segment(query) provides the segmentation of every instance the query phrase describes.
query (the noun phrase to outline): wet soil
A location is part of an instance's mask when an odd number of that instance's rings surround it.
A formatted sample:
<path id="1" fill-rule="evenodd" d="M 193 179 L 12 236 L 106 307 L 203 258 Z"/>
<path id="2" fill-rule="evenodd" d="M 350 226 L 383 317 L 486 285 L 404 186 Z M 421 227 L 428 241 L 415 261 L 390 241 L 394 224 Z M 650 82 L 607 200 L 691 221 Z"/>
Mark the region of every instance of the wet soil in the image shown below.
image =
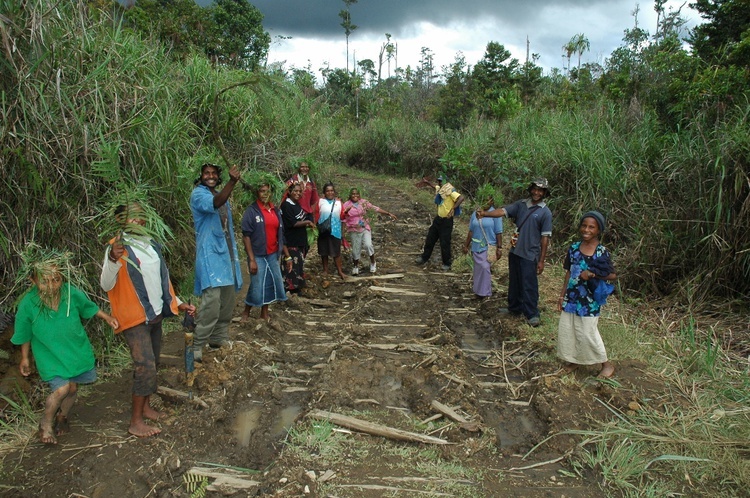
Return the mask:
<path id="1" fill-rule="evenodd" d="M 495 263 L 496 291 L 492 299 L 474 300 L 469 270 L 442 272 L 438 247 L 427 265 L 415 266 L 432 214 L 430 206 L 414 201 L 414 191 L 401 191 L 384 181 L 355 179 L 366 186 L 371 201 L 398 216 L 398 221 L 376 220 L 373 235 L 377 251 L 377 271 L 342 280 L 321 274 L 320 258 L 313 251 L 306 266 L 310 284 L 304 295 L 271 306 L 271 323 L 259 320 L 255 309 L 248 323 L 233 322 L 230 331 L 232 346 L 205 353 L 192 390 L 206 404 L 206 408 L 169 395 L 153 396 L 167 416 L 157 424 L 163 429 L 157 437 L 139 439 L 127 434 L 130 405 L 130 371 L 98 382 L 80 398 L 71 415 L 72 432 L 60 437 L 57 446 L 44 446 L 34 437 L 26 446 L 3 455 L 2 495 L 13 497 L 147 497 L 191 496 L 184 481 L 194 467 L 212 468 L 220 474 L 232 472 L 219 465 L 260 471 L 243 475 L 254 481 L 245 489 L 210 478 L 206 496 L 521 496 L 591 497 L 603 495 L 596 475 L 575 471 L 569 458 L 577 452 L 580 438 L 559 432 L 589 427 L 593 421 L 613 416 L 603 402 L 625 412 L 646 392 L 657 389 L 640 363 L 619 362 L 616 376 L 618 388 L 591 379 L 596 369 L 577 371 L 572 379 L 561 375 L 554 354 L 554 334 L 546 340 L 530 340 L 532 329 L 518 318 L 501 316 L 496 310 L 505 304 L 507 272 L 504 258 Z M 337 413 L 411 432 L 423 433 L 451 444 L 439 445 L 402 441 L 341 428 L 337 434 L 358 448 L 335 458 L 323 457 L 323 450 L 288 451 L 289 433 L 312 423 L 309 415 L 317 410 Z M 162 386 L 186 392 L 182 330 L 166 335 L 159 377 Z M 557 318 L 554 308 L 558 277 L 541 276 L 543 321 L 552 331 Z M 461 468 L 453 478 L 433 481 L 422 467 L 428 459 Z M 469 422 L 462 424 L 437 417 L 434 401 L 449 407 Z M 467 217 L 456 222 L 453 240 L 454 256 L 459 256 L 467 225 Z M 16 357 L 0 365 L 5 387 L 16 383 Z M 244 289 L 237 297 L 236 317 L 241 312 Z M 30 393 L 36 388 L 21 378 L 22 387 Z M 347 185 L 353 178 L 340 178 L 338 184 Z M 443 481 L 452 481 L 450 488 L 441 488 Z M 347 274 L 352 264 L 344 258 Z"/>

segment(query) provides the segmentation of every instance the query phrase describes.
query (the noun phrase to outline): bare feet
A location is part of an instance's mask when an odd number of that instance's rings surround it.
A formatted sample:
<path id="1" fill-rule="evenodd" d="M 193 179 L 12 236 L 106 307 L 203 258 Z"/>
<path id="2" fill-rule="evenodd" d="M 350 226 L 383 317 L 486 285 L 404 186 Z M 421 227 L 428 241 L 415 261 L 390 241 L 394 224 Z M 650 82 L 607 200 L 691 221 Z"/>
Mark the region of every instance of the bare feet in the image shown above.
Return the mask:
<path id="1" fill-rule="evenodd" d="M 148 405 L 144 405 L 143 412 L 143 417 L 153 421 L 157 421 L 164 417 L 164 413 L 158 411 L 154 409 Z"/>
<path id="2" fill-rule="evenodd" d="M 47 424 L 39 424 L 39 433 L 40 441 L 45 444 L 57 444 L 57 439 L 56 439 L 51 426 L 44 426 Z"/>
<path id="3" fill-rule="evenodd" d="M 132 424 L 129 428 L 128 432 L 133 435 L 140 438 L 147 437 L 155 436 L 161 432 L 160 428 L 148 425 L 144 422 L 139 422 L 141 423 Z"/>
<path id="4" fill-rule="evenodd" d="M 70 426 L 67 417 L 59 413 L 56 415 L 55 426 L 55 434 L 58 436 L 68 433 L 70 430 Z"/>
<path id="5" fill-rule="evenodd" d="M 613 365 L 608 361 L 603 363 L 602 364 L 602 368 L 600 372 L 597 376 L 599 378 L 603 378 L 605 379 L 610 378 L 614 375 L 615 369 Z"/>

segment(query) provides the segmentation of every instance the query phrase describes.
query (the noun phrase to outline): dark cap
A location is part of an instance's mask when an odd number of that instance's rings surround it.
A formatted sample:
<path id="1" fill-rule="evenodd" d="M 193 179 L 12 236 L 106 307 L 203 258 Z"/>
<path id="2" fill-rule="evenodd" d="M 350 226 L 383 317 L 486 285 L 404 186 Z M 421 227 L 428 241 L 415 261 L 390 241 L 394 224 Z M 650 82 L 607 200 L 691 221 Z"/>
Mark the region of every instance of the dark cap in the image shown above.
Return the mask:
<path id="1" fill-rule="evenodd" d="M 579 223 L 580 226 L 584 219 L 590 217 L 596 220 L 600 230 L 600 233 L 604 233 L 606 225 L 606 221 L 604 216 L 599 212 L 595 210 L 591 210 L 583 214 Z"/>

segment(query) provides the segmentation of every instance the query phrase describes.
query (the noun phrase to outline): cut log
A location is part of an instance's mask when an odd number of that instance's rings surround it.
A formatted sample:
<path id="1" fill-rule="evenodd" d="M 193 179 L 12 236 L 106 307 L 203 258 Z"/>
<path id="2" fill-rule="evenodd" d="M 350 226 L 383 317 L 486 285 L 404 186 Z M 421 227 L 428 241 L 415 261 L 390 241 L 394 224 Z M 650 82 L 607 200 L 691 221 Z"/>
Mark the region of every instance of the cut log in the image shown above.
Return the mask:
<path id="1" fill-rule="evenodd" d="M 208 408 L 209 406 L 207 403 L 198 397 L 194 396 L 191 399 L 189 394 L 185 392 L 173 389 L 163 386 L 158 386 L 157 390 L 158 394 L 174 399 L 182 400 L 191 403 L 196 404 L 204 408 Z"/>
<path id="2" fill-rule="evenodd" d="M 312 410 L 306 416 L 320 420 L 326 420 L 338 425 L 351 429 L 373 435 L 380 436 L 396 440 L 422 443 L 443 445 L 452 443 L 445 440 L 431 436 L 406 431 L 377 424 L 332 412 L 317 410 Z"/>

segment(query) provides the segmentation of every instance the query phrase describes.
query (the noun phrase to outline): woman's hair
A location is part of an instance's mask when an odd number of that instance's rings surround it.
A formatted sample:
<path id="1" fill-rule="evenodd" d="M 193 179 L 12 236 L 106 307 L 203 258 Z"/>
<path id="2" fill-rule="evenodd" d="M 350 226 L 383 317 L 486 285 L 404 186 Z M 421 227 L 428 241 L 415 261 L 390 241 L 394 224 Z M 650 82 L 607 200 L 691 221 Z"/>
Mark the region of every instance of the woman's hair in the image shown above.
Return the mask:
<path id="1" fill-rule="evenodd" d="M 295 187 L 300 186 L 301 188 L 301 183 L 299 182 L 291 182 L 287 187 L 287 193 L 291 193 L 294 189 Z"/>
<path id="2" fill-rule="evenodd" d="M 325 193 L 326 190 L 329 186 L 334 189 L 334 193 L 335 191 L 335 187 L 333 183 L 329 181 L 323 187 L 323 192 Z"/>
<path id="3" fill-rule="evenodd" d="M 355 194 L 360 195 L 361 195 L 359 189 L 355 187 L 354 187 L 350 189 L 349 194 L 350 197 Z"/>

